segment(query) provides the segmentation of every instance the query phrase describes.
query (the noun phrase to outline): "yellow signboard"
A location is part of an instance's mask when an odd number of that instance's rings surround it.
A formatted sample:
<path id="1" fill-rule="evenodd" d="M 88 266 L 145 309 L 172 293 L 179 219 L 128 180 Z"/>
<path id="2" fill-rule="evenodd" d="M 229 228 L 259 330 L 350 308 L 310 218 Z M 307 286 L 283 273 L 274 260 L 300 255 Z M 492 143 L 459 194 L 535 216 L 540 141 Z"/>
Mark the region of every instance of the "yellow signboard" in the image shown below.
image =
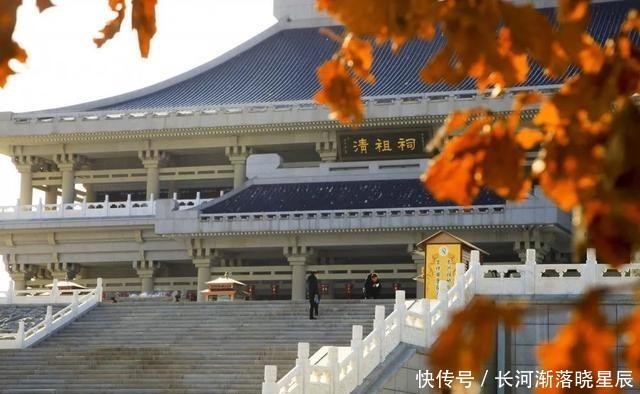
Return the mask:
<path id="1" fill-rule="evenodd" d="M 432 299 L 436 299 L 438 291 L 438 281 L 443 280 L 449 281 L 449 287 L 453 286 L 455 280 L 456 268 L 456 264 L 462 262 L 462 244 L 427 244 L 425 251 L 425 273 L 424 280 L 425 298 Z"/>

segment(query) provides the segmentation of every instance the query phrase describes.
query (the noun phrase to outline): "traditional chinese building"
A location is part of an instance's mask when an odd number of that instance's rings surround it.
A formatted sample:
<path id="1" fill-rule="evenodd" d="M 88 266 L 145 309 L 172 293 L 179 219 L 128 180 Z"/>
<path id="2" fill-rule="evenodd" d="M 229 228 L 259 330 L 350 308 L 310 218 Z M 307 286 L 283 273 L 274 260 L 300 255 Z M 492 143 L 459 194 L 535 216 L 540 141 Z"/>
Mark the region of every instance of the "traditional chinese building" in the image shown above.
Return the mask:
<path id="1" fill-rule="evenodd" d="M 515 261 L 523 258 L 526 247 L 536 248 L 540 261 L 567 261 L 569 251 L 570 215 L 558 209 L 536 187 L 524 202 L 515 205 L 484 191 L 469 209 L 436 200 L 419 184 L 418 177 L 429 164 L 422 148 L 451 110 L 484 105 L 498 112 L 510 110 L 513 92 L 532 90 L 549 92 L 558 88 L 558 81 L 548 79 L 535 67 L 526 83 L 495 99 L 475 90 L 469 79 L 456 86 L 422 83 L 418 72 L 443 41 L 441 36 L 430 42 L 410 41 L 394 56 L 387 45 L 375 49 L 374 73 L 378 83 L 363 86 L 367 120 L 356 130 L 329 120 L 328 111 L 311 100 L 318 87 L 314 70 L 336 50 L 336 44 L 317 30 L 334 22 L 316 13 L 310 0 L 275 1 L 277 23 L 249 41 L 204 65 L 162 83 L 128 94 L 57 110 L 0 114 L 0 152 L 11 156 L 22 178 L 18 206 L 0 208 L 0 248 L 17 288 L 42 285 L 57 277 L 92 286 L 98 276 L 104 278 L 106 291 L 144 292 L 178 290 L 200 294 L 211 277 L 231 270 L 235 278 L 255 288 L 257 298 L 273 297 L 271 289 L 277 288 L 276 297 L 304 299 L 306 271 L 316 270 L 327 296 L 343 297 L 348 286 L 359 288 L 369 272 L 375 269 L 389 295 L 394 282 L 412 294 L 416 287 L 412 278 L 421 270 L 424 257 L 412 254 L 420 240 L 444 229 L 489 252 L 491 261 Z M 599 41 L 612 35 L 630 5 L 624 1 L 595 3 L 590 31 Z M 33 199 L 34 188 L 45 192 L 42 202 Z"/>

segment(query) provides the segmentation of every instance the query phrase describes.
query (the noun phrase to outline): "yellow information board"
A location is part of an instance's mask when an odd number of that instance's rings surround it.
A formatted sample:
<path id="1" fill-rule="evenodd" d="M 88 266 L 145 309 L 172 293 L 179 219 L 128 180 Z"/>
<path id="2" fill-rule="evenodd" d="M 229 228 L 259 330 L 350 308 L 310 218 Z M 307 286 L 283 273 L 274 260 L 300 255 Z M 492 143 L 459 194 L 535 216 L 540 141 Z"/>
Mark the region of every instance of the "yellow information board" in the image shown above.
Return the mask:
<path id="1" fill-rule="evenodd" d="M 438 284 L 440 280 L 446 280 L 450 287 L 454 285 L 456 270 L 456 264 L 462 262 L 462 244 L 427 244 L 425 251 L 425 273 L 424 280 L 425 298 L 432 299 L 436 299 L 438 291 Z"/>

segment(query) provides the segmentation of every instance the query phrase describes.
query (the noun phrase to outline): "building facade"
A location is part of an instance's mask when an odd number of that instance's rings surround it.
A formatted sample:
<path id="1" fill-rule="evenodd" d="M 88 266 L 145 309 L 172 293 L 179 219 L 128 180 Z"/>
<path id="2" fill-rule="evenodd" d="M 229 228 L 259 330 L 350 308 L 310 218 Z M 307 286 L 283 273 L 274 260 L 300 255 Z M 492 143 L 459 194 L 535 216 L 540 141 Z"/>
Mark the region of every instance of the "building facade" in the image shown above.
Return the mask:
<path id="1" fill-rule="evenodd" d="M 0 153 L 11 156 L 22 178 L 18 205 L 0 208 L 0 249 L 16 287 L 40 286 L 54 278 L 70 278 L 92 286 L 98 277 L 104 278 L 105 291 L 150 292 L 180 290 L 197 293 L 211 277 L 227 272 L 249 285 L 254 298 L 305 298 L 304 277 L 309 270 L 317 270 L 325 297 L 359 297 L 364 277 L 373 270 L 380 274 L 387 295 L 397 286 L 412 295 L 425 258 L 414 253 L 417 242 L 440 230 L 446 230 L 487 251 L 492 262 L 522 261 L 526 248 L 536 248 L 540 262 L 569 260 L 570 215 L 554 206 L 537 187 L 523 203 L 511 204 L 486 191 L 468 209 L 435 200 L 417 179 L 429 164 L 422 148 L 450 111 L 482 105 L 504 113 L 511 107 L 513 92 L 530 90 L 551 92 L 559 86 L 535 68 L 528 82 L 495 99 L 485 96 L 468 80 L 455 87 L 420 82 L 418 71 L 442 42 L 410 42 L 395 56 L 386 45 L 376 48 L 376 84 L 362 87 L 368 117 L 357 130 L 328 119 L 328 110 L 310 101 L 318 88 L 314 70 L 335 51 L 335 43 L 317 31 L 322 25 L 340 31 L 331 21 L 314 12 L 311 0 L 275 1 L 276 24 L 254 38 L 209 63 L 170 80 L 133 93 L 67 108 L 29 113 L 0 113 Z M 625 16 L 629 4 L 613 1 L 594 4 L 591 30 L 597 40 L 604 40 Z M 43 190 L 45 198 L 35 202 L 33 189 Z"/>

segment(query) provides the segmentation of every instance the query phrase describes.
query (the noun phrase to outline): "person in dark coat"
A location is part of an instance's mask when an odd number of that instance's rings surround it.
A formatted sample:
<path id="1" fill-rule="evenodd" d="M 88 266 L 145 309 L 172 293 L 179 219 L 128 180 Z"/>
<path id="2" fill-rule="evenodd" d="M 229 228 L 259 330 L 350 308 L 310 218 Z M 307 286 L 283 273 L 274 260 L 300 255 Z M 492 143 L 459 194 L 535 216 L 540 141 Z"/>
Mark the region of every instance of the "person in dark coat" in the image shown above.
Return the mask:
<path id="1" fill-rule="evenodd" d="M 365 298 L 370 299 L 375 299 L 379 298 L 381 287 L 380 281 L 376 273 L 372 273 L 368 275 L 368 276 L 365 282 L 364 288 Z"/>
<path id="2" fill-rule="evenodd" d="M 315 276 L 315 272 L 311 272 L 307 279 L 307 287 L 309 299 L 310 306 L 309 313 L 309 318 L 313 320 L 318 316 L 319 294 L 319 289 L 317 277 Z"/>

